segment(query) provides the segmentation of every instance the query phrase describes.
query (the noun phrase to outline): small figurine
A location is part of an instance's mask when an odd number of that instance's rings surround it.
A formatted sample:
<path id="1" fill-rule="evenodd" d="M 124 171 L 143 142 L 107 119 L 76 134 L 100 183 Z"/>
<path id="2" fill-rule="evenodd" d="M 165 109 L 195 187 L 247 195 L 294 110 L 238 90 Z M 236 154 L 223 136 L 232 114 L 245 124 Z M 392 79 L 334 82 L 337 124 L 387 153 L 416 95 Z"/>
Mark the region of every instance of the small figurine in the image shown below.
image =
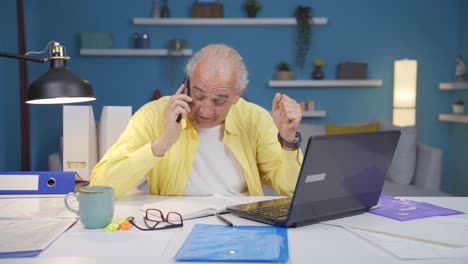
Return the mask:
<path id="1" fill-rule="evenodd" d="M 315 109 L 315 101 L 311 100 L 309 102 L 308 100 L 307 109 L 309 111 L 314 111 Z"/>
<path id="2" fill-rule="evenodd" d="M 139 45 L 140 40 L 140 36 L 139 34 L 135 32 L 134 34 L 133 32 L 133 48 L 137 49 L 138 48 L 140 47 L 140 43 Z"/>
<path id="3" fill-rule="evenodd" d="M 305 111 L 306 109 L 305 101 L 299 101 L 299 104 L 302 111 Z"/>
<path id="4" fill-rule="evenodd" d="M 468 75 L 467 67 L 466 66 L 461 55 L 458 55 L 456 59 L 456 81 L 465 81 Z"/>
<path id="5" fill-rule="evenodd" d="M 169 18 L 170 16 L 170 11 L 168 6 L 168 2 L 169 1 L 165 0 L 163 2 L 163 4 L 160 15 L 161 18 Z"/>
<path id="6" fill-rule="evenodd" d="M 148 47 L 149 49 L 149 34 L 145 32 L 146 33 L 143 33 L 141 37 L 142 39 L 142 43 L 141 48 L 147 49 Z"/>
<path id="7" fill-rule="evenodd" d="M 159 18 L 160 16 L 159 4 L 159 0 L 154 0 L 154 4 L 152 13 L 152 17 L 155 18 Z"/>
<path id="8" fill-rule="evenodd" d="M 315 66 L 314 70 L 312 74 L 312 79 L 316 80 L 320 80 L 324 79 L 324 73 L 322 70 L 322 69 L 325 64 L 325 62 L 319 59 L 315 59 L 313 62 L 314 66 Z"/>

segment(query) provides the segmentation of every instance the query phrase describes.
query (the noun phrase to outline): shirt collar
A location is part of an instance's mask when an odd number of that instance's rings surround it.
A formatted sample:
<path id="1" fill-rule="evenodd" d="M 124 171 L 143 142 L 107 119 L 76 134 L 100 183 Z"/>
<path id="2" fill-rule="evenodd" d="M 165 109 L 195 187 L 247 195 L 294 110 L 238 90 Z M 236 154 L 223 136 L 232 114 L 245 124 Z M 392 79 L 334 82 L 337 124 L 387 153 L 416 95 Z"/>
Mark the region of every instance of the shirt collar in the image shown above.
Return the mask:
<path id="1" fill-rule="evenodd" d="M 240 134 L 239 124 L 238 126 L 237 117 L 237 112 L 236 105 L 233 105 L 229 111 L 228 115 L 226 116 L 225 123 L 225 131 L 231 134 L 238 135 Z"/>

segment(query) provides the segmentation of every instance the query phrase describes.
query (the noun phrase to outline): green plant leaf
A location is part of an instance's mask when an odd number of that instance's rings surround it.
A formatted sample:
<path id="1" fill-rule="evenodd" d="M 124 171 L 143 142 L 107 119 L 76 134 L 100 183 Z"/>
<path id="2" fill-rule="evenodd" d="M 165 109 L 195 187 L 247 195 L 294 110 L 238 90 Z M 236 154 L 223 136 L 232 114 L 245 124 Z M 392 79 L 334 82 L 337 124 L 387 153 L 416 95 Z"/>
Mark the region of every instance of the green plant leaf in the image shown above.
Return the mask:
<path id="1" fill-rule="evenodd" d="M 311 14 L 311 8 L 308 6 L 298 6 L 295 11 L 295 15 L 297 26 L 296 49 L 296 63 L 299 67 L 303 68 L 310 46 L 311 42 L 311 29 L 314 23 L 310 23 Z"/>

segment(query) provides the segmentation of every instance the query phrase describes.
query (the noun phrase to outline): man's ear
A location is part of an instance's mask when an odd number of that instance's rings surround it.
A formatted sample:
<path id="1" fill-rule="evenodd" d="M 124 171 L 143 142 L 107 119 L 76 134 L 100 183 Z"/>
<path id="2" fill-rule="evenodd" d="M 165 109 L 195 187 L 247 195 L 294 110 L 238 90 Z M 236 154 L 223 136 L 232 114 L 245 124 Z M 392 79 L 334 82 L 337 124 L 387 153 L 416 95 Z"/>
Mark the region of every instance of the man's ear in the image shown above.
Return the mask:
<path id="1" fill-rule="evenodd" d="M 233 104 L 236 104 L 242 95 L 245 90 L 245 88 L 244 88 L 238 92 L 235 96 L 233 102 Z"/>

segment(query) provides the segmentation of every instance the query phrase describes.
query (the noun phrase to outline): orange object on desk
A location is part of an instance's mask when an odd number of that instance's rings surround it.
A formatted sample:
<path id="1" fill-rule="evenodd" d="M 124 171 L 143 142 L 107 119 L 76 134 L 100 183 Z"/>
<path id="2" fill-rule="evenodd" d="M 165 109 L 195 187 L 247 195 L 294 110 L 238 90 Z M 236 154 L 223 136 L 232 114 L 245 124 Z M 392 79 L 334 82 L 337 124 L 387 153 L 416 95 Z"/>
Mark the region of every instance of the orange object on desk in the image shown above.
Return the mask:
<path id="1" fill-rule="evenodd" d="M 129 230 L 132 226 L 130 222 L 128 221 L 130 220 L 126 220 L 120 224 L 119 229 L 120 230 Z"/>

